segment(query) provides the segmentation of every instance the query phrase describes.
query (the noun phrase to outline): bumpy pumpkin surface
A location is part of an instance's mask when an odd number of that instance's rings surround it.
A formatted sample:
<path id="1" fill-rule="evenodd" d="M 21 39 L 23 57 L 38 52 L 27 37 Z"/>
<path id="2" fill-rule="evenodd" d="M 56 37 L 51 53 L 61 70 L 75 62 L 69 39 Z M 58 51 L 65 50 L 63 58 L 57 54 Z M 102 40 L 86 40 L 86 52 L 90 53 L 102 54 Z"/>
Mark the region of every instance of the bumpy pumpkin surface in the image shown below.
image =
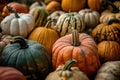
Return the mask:
<path id="1" fill-rule="evenodd" d="M 47 55 L 47 52 L 43 46 L 35 41 L 28 40 L 23 38 L 20 36 L 15 36 L 15 38 L 14 36 L 12 40 L 11 38 L 11 44 L 8 44 L 3 50 L 2 54 L 0 58 L 0 66 L 10 66 L 16 68 L 22 72 L 26 77 L 26 78 L 31 80 L 32 79 L 44 79 L 45 77 L 49 72 L 50 64 L 49 55 Z"/>
<path id="2" fill-rule="evenodd" d="M 26 80 L 26 77 L 22 74 L 24 73 L 22 73 L 18 70 L 12 67 L 0 67 L 0 80 Z"/>
<path id="3" fill-rule="evenodd" d="M 98 52 L 101 62 L 103 63 L 107 61 L 115 61 L 120 60 L 120 53 L 119 49 L 120 51 L 120 47 L 119 43 L 118 43 L 114 41 L 103 41 L 99 43 L 98 46 Z"/>
<path id="4" fill-rule="evenodd" d="M 105 63 L 100 67 L 100 68 L 97 73 L 97 74 L 95 78 L 95 80 L 120 80 L 120 61 L 110 61 Z"/>
<path id="5" fill-rule="evenodd" d="M 81 71 L 80 71 L 78 67 L 72 67 L 73 63 L 75 63 L 75 60 L 73 59 L 68 61 L 64 64 L 66 65 L 61 66 L 57 66 L 59 67 L 54 71 L 50 73 L 49 74 L 46 78 L 45 80 L 89 80 L 89 78 Z"/>
<path id="6" fill-rule="evenodd" d="M 72 31 L 72 27 L 73 27 L 79 31 L 77 32 L 83 32 L 85 28 L 85 25 L 83 17 L 78 14 L 80 13 L 72 12 L 71 13 L 67 13 L 63 14 L 59 17 L 57 22 L 56 25 L 55 27 L 54 25 L 55 30 L 59 32 L 60 34 L 60 36 L 65 36 L 66 34 L 70 34 Z"/>
<path id="7" fill-rule="evenodd" d="M 73 58 L 77 60 L 77 64 L 76 62 L 74 66 L 80 67 L 78 68 L 85 73 L 90 76 L 90 75 L 94 74 L 100 65 L 99 59 L 98 56 L 98 51 L 97 46 L 95 42 L 92 38 L 92 37 L 84 33 L 78 34 L 74 33 L 74 35 L 76 35 L 79 37 L 74 36 L 72 37 L 73 34 L 71 34 L 64 36 L 60 38 L 54 43 L 52 51 L 52 61 L 54 69 L 55 69 L 60 65 L 65 64 L 66 61 L 70 59 L 74 59 Z M 77 41 L 76 39 L 77 37 Z"/>
<path id="8" fill-rule="evenodd" d="M 12 13 L 8 16 L 5 17 L 2 21 L 0 25 L 2 30 L 5 34 L 8 34 L 16 36 L 20 36 L 27 37 L 27 36 L 34 28 L 35 21 L 34 20 L 33 16 L 31 14 L 17 13 L 17 12 L 13 10 L 14 13 Z"/>
<path id="9" fill-rule="evenodd" d="M 120 43 L 120 21 L 116 19 L 112 19 L 107 22 L 109 23 L 102 23 L 98 25 L 94 28 L 92 32 L 92 36 L 97 43 L 98 43 L 105 40 L 108 41 L 116 41 Z"/>

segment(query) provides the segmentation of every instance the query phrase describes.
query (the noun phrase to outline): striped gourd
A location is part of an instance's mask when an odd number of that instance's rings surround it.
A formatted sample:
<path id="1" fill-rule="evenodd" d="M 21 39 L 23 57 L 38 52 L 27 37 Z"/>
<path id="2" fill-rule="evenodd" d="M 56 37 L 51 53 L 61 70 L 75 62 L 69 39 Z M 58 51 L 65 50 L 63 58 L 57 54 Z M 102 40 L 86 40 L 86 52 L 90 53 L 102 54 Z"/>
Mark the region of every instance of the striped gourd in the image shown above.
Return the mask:
<path id="1" fill-rule="evenodd" d="M 34 17 L 35 21 L 35 27 L 42 26 L 44 26 L 46 24 L 47 18 L 49 14 L 47 10 L 43 7 L 36 7 L 32 9 L 28 12 Z"/>
<path id="2" fill-rule="evenodd" d="M 82 16 L 78 15 L 80 14 L 75 12 L 69 12 L 71 13 L 67 13 L 63 14 L 59 17 L 57 22 L 54 28 L 56 29 L 54 30 L 57 30 L 60 34 L 60 36 L 65 36 L 63 35 L 70 34 L 72 31 L 72 27 L 78 30 L 78 32 L 83 32 L 85 28 L 85 26 Z"/>

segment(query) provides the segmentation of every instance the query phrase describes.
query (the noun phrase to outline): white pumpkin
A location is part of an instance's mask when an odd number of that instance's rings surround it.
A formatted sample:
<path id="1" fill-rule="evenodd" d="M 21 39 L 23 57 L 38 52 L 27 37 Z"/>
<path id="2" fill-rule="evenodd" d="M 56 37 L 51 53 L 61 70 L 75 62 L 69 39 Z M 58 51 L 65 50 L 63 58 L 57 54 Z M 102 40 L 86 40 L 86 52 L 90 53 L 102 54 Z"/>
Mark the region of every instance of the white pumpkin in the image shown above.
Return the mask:
<path id="1" fill-rule="evenodd" d="M 32 15 L 31 14 L 17 13 L 11 13 L 10 15 L 5 17 L 2 21 L 0 25 L 3 32 L 3 33 L 13 35 L 17 36 L 16 35 L 20 36 L 27 37 L 27 36 L 34 28 L 35 21 Z"/>

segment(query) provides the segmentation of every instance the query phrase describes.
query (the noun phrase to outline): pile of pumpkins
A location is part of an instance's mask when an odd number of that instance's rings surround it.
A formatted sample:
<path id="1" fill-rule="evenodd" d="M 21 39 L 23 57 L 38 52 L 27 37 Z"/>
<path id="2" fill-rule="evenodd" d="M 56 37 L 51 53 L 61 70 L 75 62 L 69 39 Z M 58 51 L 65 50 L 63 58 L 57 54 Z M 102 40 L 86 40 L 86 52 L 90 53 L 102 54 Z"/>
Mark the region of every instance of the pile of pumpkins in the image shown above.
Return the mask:
<path id="1" fill-rule="evenodd" d="M 7 3 L 5 2 L 5 6 L 0 7 L 2 11 L 0 13 L 0 71 L 0 80 L 120 80 L 120 22 L 120 0 L 41 0 L 37 0 L 29 6 L 24 3 L 13 2 Z"/>

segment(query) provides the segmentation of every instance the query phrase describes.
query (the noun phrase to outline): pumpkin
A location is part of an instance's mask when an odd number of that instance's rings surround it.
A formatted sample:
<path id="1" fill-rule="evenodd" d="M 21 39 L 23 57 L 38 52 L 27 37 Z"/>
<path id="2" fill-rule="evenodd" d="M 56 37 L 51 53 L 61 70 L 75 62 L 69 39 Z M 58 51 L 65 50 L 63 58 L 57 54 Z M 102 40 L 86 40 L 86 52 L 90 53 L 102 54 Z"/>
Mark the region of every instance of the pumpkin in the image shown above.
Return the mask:
<path id="1" fill-rule="evenodd" d="M 59 34 L 53 29 L 49 27 L 52 27 L 48 25 L 52 22 L 50 21 L 48 21 L 46 25 L 42 27 L 38 27 L 33 30 L 29 36 L 28 39 L 36 41 L 44 46 L 47 50 L 50 56 L 51 56 L 52 52 L 52 47 L 54 43 L 59 37 Z"/>
<path id="2" fill-rule="evenodd" d="M 0 11 L 1 13 L 5 5 L 6 6 L 7 5 L 7 1 L 5 0 L 0 0 Z"/>
<path id="3" fill-rule="evenodd" d="M 61 10 L 56 10 L 58 11 L 55 11 L 48 16 L 47 19 L 48 21 L 51 20 L 55 23 L 53 24 L 56 24 L 58 19 L 61 15 L 65 13 L 65 12 Z"/>
<path id="4" fill-rule="evenodd" d="M 96 72 L 100 65 L 100 63 L 98 55 L 98 49 L 96 44 L 92 37 L 85 33 L 78 33 L 76 29 L 75 31 L 74 28 L 72 34 L 69 34 L 64 36 L 60 38 L 54 43 L 52 51 L 52 58 L 53 68 L 56 69 L 59 65 L 66 64 L 64 63 L 70 59 L 76 59 L 77 61 L 77 63 L 73 66 L 76 66 L 82 71 L 89 76 L 93 75 Z"/>
<path id="5" fill-rule="evenodd" d="M 92 36 L 97 43 L 98 43 L 105 40 L 108 41 L 116 41 L 120 43 L 120 21 L 117 19 L 112 19 L 107 22 L 109 23 L 102 23 L 98 25 L 94 28 L 92 32 Z"/>
<path id="6" fill-rule="evenodd" d="M 44 26 L 47 21 L 47 18 L 49 14 L 47 10 L 43 7 L 36 7 L 32 9 L 29 11 L 29 15 L 30 13 L 33 17 L 35 21 L 35 27 L 42 26 Z"/>
<path id="7" fill-rule="evenodd" d="M 86 0 L 62 0 L 61 3 L 61 7 L 63 11 L 68 12 L 77 12 L 82 9 L 85 8 L 86 2 Z"/>
<path id="8" fill-rule="evenodd" d="M 81 10 L 80 9 L 79 14 L 83 17 L 86 27 L 89 28 L 94 28 L 95 26 L 99 24 L 99 19 L 100 15 L 99 12 L 96 11 L 91 9 L 86 8 Z"/>
<path id="9" fill-rule="evenodd" d="M 49 55 L 47 55 L 47 52 L 43 46 L 35 41 L 25 39 L 21 36 L 16 36 L 11 39 L 11 44 L 6 45 L 3 50 L 2 54 L 0 58 L 0 66 L 8 66 L 13 67 L 21 71 L 26 77 L 26 78 L 31 80 L 32 78 L 32 80 L 35 79 L 43 79 L 49 72 L 50 64 Z"/>
<path id="10" fill-rule="evenodd" d="M 8 34 L 16 36 L 20 36 L 27 37 L 27 36 L 34 28 L 35 21 L 34 20 L 33 16 L 30 14 L 18 13 L 14 10 L 12 10 L 14 12 L 12 13 L 8 16 L 3 19 L 0 25 L 1 25 L 1 27 L 2 31 L 6 34 Z M 11 7 L 7 7 L 10 8 L 11 9 Z"/>
<path id="11" fill-rule="evenodd" d="M 106 10 L 102 11 L 100 19 L 100 23 L 104 22 L 105 23 L 111 19 L 115 18 L 120 20 L 120 15 L 119 11 L 120 11 L 118 7 L 115 7 L 117 6 L 112 3 L 107 3 L 111 5 L 109 6 L 108 7 Z"/>
<path id="12" fill-rule="evenodd" d="M 55 30 L 59 32 L 58 33 L 61 35 L 59 36 L 64 36 L 71 33 L 72 31 L 72 27 L 73 27 L 79 31 L 77 32 L 83 32 L 85 28 L 85 25 L 83 17 L 78 14 L 80 13 L 72 12 L 71 13 L 67 13 L 60 15 L 60 16 L 57 21 L 56 25 L 54 27 Z"/>
<path id="13" fill-rule="evenodd" d="M 10 35 L 5 35 L 2 33 L 0 33 L 0 54 L 1 56 L 1 52 L 2 52 L 4 47 L 9 43 L 10 43 L 10 39 L 13 37 Z"/>
<path id="14" fill-rule="evenodd" d="M 18 70 L 12 67 L 2 67 L 4 66 L 0 67 L 0 80 L 26 80 L 25 76 Z"/>
<path id="15" fill-rule="evenodd" d="M 4 18 L 2 16 L 0 11 L 0 24 L 1 22 Z"/>
<path id="16" fill-rule="evenodd" d="M 67 61 L 64 66 L 58 66 L 58 68 L 53 72 L 49 73 L 49 74 L 46 78 L 45 80 L 89 80 L 89 78 L 81 71 L 80 71 L 78 67 L 72 67 L 73 63 L 74 63 L 77 61 L 73 59 L 68 61 Z"/>
<path id="17" fill-rule="evenodd" d="M 98 51 L 99 57 L 101 62 L 103 63 L 107 61 L 115 61 L 120 60 L 120 54 L 119 50 L 120 48 L 120 44 L 114 41 L 103 41 L 99 43 L 98 46 Z"/>
<path id="18" fill-rule="evenodd" d="M 16 10 L 18 13 L 28 13 L 28 8 L 26 4 L 24 4 L 16 2 L 11 2 L 9 3 L 5 6 L 4 7 L 2 12 L 2 16 L 5 17 L 11 14 L 11 11 L 8 10 L 7 6 L 9 6 Z"/>
<path id="19" fill-rule="evenodd" d="M 53 12 L 61 9 L 61 5 L 60 2 L 56 1 L 52 1 L 46 5 L 45 9 L 51 13 Z"/>
<path id="20" fill-rule="evenodd" d="M 110 61 L 105 63 L 100 67 L 100 68 L 97 73 L 97 75 L 96 75 L 94 80 L 120 80 L 120 61 Z"/>

